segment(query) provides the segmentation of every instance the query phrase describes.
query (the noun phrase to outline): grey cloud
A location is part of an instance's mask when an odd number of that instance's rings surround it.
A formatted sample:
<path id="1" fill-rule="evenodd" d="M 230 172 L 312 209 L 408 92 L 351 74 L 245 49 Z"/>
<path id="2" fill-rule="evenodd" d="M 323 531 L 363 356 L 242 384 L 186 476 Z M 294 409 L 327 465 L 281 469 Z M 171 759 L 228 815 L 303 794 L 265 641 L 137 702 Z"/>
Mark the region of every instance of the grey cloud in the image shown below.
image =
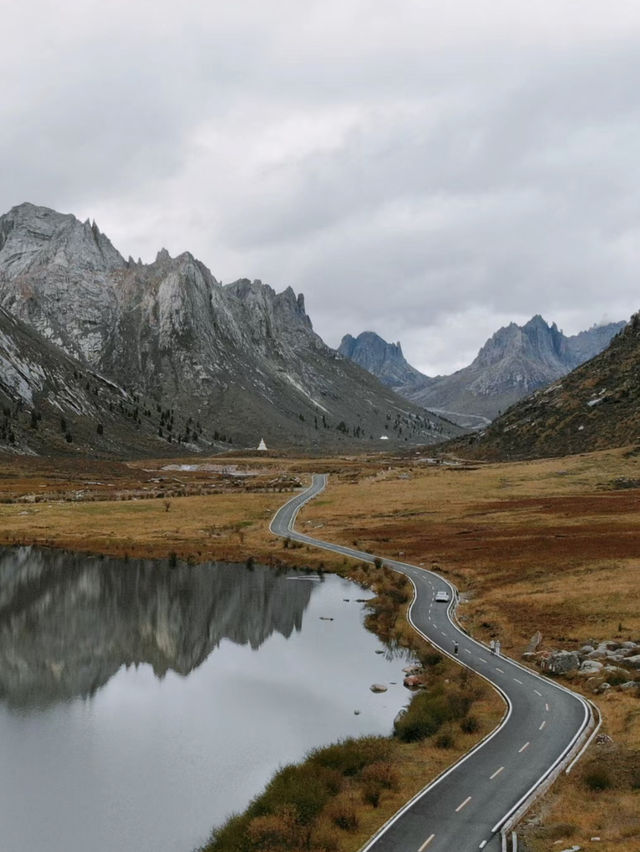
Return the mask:
<path id="1" fill-rule="evenodd" d="M 0 108 L 0 160 L 6 167 L 0 191 L 1 210 L 27 199 L 96 219 L 123 253 L 149 257 L 163 244 L 174 253 L 190 248 L 224 281 L 247 275 L 305 292 L 314 325 L 331 343 L 365 328 L 408 341 L 417 361 L 444 372 L 475 351 L 500 323 L 540 312 L 574 332 L 607 314 L 618 320 L 637 308 L 640 119 L 640 8 L 625 1 L 610 15 L 594 0 L 575 3 L 503 4 L 480 0 L 445 5 L 408 1 L 391 15 L 369 0 L 310 2 L 242 0 L 236 4 L 111 3 L 71 0 L 58 15 L 44 2 L 5 13 L 0 41 L 0 68 L 6 81 Z"/>

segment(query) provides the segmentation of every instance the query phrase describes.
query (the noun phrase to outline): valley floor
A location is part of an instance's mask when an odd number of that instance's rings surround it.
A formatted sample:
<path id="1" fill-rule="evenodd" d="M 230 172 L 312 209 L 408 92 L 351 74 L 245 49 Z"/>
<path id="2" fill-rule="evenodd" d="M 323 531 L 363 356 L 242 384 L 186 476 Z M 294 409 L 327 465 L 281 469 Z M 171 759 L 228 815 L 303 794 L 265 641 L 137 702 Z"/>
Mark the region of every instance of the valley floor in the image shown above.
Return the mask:
<path id="1" fill-rule="evenodd" d="M 464 601 L 458 613 L 464 626 L 480 638 L 500 637 L 504 652 L 518 659 L 536 630 L 542 632 L 542 649 L 574 649 L 590 641 L 640 639 L 638 599 L 640 536 L 640 451 L 630 448 L 557 459 L 504 464 L 440 465 L 420 455 L 308 459 L 251 457 L 184 461 L 185 470 L 176 460 L 129 464 L 13 458 L 0 459 L 0 544 L 36 544 L 123 555 L 173 556 L 195 560 L 254 558 L 259 561 L 347 569 L 338 558 L 272 538 L 267 531 L 269 519 L 291 490 L 317 470 L 331 473 L 327 492 L 303 509 L 297 526 L 315 536 L 439 570 L 458 586 Z M 637 767 L 640 750 L 640 690 L 621 691 L 615 686 L 602 695 L 593 695 L 584 677 L 573 676 L 568 683 L 596 700 L 604 716 L 602 742 L 595 744 L 573 774 L 557 783 L 524 822 L 527 848 L 536 851 L 579 844 L 583 848 L 632 852 L 640 847 L 640 776 L 625 766 Z M 590 837 L 602 838 L 594 847 Z"/>

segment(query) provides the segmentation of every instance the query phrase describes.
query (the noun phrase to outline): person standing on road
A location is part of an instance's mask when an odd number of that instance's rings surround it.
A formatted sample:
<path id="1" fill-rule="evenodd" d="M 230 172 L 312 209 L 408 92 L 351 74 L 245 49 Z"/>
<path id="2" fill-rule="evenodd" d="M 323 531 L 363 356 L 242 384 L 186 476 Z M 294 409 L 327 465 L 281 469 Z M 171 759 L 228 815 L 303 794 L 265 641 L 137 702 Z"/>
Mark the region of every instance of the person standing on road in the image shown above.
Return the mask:
<path id="1" fill-rule="evenodd" d="M 496 643 L 494 639 L 491 639 L 490 644 L 490 648 L 491 654 L 495 654 L 496 652 Z"/>
<path id="2" fill-rule="evenodd" d="M 457 655 L 458 653 L 458 641 L 454 642 L 454 655 Z"/>
<path id="3" fill-rule="evenodd" d="M 501 646 L 499 640 L 496 640 L 495 643 L 495 654 L 500 655 Z"/>

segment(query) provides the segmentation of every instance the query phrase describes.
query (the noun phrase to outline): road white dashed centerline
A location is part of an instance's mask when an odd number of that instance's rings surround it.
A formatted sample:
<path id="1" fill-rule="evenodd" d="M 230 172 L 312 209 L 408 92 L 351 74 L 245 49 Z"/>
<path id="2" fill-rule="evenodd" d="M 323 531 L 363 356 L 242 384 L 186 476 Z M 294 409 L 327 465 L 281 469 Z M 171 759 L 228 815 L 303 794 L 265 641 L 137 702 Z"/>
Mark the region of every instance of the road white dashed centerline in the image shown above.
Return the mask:
<path id="1" fill-rule="evenodd" d="M 469 802 L 471 800 L 472 796 L 468 796 L 454 811 L 458 812 L 464 808 Z"/>
<path id="2" fill-rule="evenodd" d="M 419 848 L 418 852 L 423 852 L 423 851 L 431 842 L 434 838 L 435 834 L 432 833 Z"/>
<path id="3" fill-rule="evenodd" d="M 490 780 L 492 780 L 504 770 L 504 766 L 502 766 L 494 772 L 490 777 Z"/>
<path id="4" fill-rule="evenodd" d="M 531 742 L 527 742 L 519 749 L 519 753 L 521 753 L 529 747 L 530 743 Z"/>

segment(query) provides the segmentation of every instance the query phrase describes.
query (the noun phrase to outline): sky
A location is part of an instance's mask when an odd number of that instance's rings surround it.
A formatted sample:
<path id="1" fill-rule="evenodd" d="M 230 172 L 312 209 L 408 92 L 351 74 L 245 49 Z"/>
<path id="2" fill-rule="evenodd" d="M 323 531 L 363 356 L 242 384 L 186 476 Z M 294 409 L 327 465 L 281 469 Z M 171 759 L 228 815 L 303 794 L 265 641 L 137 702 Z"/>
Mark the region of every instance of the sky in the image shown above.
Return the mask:
<path id="1" fill-rule="evenodd" d="M 502 325 L 540 314 L 570 334 L 604 321 L 626 319 L 640 307 L 640 4 L 635 0 L 401 0 L 202 0 L 99 0 L 24 0 L 3 7 L 0 48 L 3 94 L 0 100 L 0 213 L 25 200 L 96 221 L 123 255 L 151 261 L 162 246 L 174 255 L 189 249 L 224 283 L 245 277 L 303 293 L 315 330 L 334 347 L 346 333 L 374 330 L 388 340 L 401 342 L 408 361 L 428 374 L 447 373 L 469 363 L 485 340 Z"/>

